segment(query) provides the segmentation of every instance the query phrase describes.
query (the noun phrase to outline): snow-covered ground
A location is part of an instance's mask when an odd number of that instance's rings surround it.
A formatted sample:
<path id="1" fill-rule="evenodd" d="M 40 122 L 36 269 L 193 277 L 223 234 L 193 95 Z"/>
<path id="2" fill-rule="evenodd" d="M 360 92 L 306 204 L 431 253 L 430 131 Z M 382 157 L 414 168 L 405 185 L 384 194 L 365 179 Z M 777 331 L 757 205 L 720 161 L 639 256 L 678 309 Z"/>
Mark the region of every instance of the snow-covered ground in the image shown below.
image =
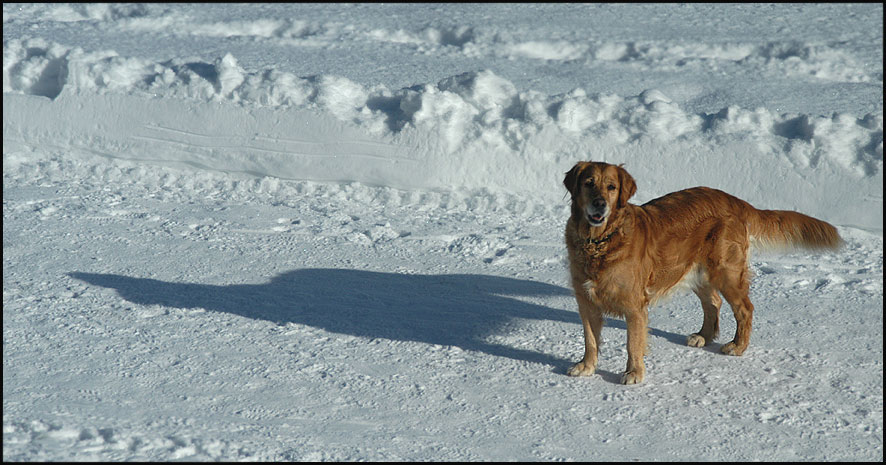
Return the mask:
<path id="1" fill-rule="evenodd" d="M 139 5 L 3 4 L 3 460 L 588 460 L 846 460 L 883 461 L 883 6 L 874 4 L 682 5 L 632 4 L 393 4 Z M 573 379 L 564 373 L 582 354 L 581 326 L 568 283 L 562 234 L 569 208 L 562 176 L 577 160 L 621 162 L 638 181 L 636 204 L 696 184 L 720 188 L 763 208 L 796 209 L 836 224 L 847 245 L 837 253 L 786 252 L 754 255 L 751 297 L 757 308 L 750 348 L 741 358 L 720 355 L 718 346 L 735 331 L 730 310 L 723 306 L 721 340 L 704 350 L 685 346 L 686 336 L 701 327 L 702 311 L 695 296 L 680 295 L 651 309 L 646 382 L 635 387 L 618 384 L 626 359 L 624 322 L 608 318 L 597 375 Z"/>

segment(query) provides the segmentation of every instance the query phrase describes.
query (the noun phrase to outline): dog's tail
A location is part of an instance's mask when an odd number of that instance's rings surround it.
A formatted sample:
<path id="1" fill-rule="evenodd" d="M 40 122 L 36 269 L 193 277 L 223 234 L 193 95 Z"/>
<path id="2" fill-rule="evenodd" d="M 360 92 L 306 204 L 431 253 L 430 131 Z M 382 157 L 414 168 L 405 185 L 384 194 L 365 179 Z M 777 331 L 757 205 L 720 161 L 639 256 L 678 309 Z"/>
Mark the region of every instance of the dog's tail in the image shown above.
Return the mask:
<path id="1" fill-rule="evenodd" d="M 748 230 L 755 247 L 765 249 L 797 248 L 816 249 L 838 249 L 844 243 L 835 227 L 828 223 L 794 211 L 776 210 L 757 210 L 748 220 Z"/>

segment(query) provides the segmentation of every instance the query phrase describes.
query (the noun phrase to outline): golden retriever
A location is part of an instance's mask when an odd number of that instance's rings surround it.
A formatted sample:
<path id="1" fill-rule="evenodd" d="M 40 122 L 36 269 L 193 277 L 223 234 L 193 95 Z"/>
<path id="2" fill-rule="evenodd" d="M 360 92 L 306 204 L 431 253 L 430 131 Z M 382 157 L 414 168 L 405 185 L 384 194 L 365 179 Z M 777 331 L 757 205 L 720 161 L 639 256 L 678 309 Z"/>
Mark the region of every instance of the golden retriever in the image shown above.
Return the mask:
<path id="1" fill-rule="evenodd" d="M 634 384 L 644 381 L 648 305 L 681 285 L 689 287 L 700 299 L 704 315 L 702 328 L 688 337 L 688 346 L 701 347 L 711 343 L 718 335 L 721 294 L 731 306 L 737 325 L 734 339 L 721 347 L 722 353 L 739 356 L 748 348 L 754 306 L 749 299 L 750 271 L 748 267 L 748 253 L 751 242 L 777 246 L 796 246 L 814 249 L 836 249 L 843 243 L 835 228 L 826 222 L 792 211 L 759 210 L 742 200 L 716 189 L 699 187 L 678 191 L 637 206 L 627 202 L 636 191 L 635 181 L 623 167 L 601 162 L 578 162 L 565 176 L 564 183 L 571 195 L 571 214 L 565 229 L 570 274 L 583 326 L 585 346 L 584 358 L 567 371 L 570 376 L 588 376 L 595 372 L 604 314 L 626 319 L 628 360 L 621 383 Z"/>

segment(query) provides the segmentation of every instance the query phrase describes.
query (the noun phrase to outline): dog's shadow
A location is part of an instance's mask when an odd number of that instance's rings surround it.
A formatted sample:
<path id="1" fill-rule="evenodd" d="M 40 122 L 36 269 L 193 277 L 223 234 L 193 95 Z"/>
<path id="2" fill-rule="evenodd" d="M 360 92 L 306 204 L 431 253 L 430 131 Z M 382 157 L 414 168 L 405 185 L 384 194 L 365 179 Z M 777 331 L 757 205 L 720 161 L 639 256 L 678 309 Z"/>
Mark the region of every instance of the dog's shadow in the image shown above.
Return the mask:
<path id="1" fill-rule="evenodd" d="M 423 275 L 339 269 L 299 269 L 280 274 L 264 284 L 243 284 L 221 285 L 170 282 L 118 275 L 74 272 L 68 276 L 98 286 L 113 289 L 125 300 L 138 305 L 160 305 L 176 308 L 201 308 L 279 324 L 299 323 L 339 334 L 458 347 L 467 350 L 550 366 L 554 372 L 564 373 L 576 362 L 552 355 L 490 342 L 490 336 L 507 333 L 506 325 L 514 319 L 550 320 L 576 324 L 576 344 L 581 342 L 580 318 L 576 312 L 552 308 L 520 300 L 517 296 L 555 297 L 571 296 L 572 292 L 565 288 L 535 281 L 476 274 Z M 685 344 L 685 336 L 651 328 L 650 333 L 678 344 Z M 620 375 L 597 370 L 605 380 L 617 383 Z M 625 330 L 624 321 L 607 318 L 606 325 Z"/>
<path id="2" fill-rule="evenodd" d="M 580 324 L 578 313 L 548 307 L 519 300 L 517 296 L 568 296 L 572 293 L 566 288 L 533 281 L 486 275 L 468 274 L 426 275 L 377 272 L 346 269 L 299 269 L 280 274 L 264 284 L 220 285 L 169 282 L 120 275 L 73 272 L 69 276 L 93 285 L 114 289 L 124 300 L 141 305 L 160 305 L 177 308 L 199 308 L 282 324 L 299 323 L 339 334 L 450 346 L 519 360 L 550 365 L 556 372 L 566 372 L 571 362 L 551 355 L 489 342 L 490 336 L 507 333 L 506 325 L 515 318 L 557 321 Z"/>

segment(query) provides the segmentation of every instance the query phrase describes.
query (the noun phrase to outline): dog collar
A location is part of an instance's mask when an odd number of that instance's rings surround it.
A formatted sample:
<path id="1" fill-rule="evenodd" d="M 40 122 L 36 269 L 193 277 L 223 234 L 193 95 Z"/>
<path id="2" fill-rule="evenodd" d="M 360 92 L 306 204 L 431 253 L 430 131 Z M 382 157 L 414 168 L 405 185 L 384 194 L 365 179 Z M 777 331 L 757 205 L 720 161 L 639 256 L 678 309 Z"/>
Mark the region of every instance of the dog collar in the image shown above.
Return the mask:
<path id="1" fill-rule="evenodd" d="M 591 239 L 589 236 L 587 243 L 589 244 L 598 245 L 603 243 L 609 240 L 617 231 L 617 229 L 616 229 L 604 237 L 597 239 Z"/>

